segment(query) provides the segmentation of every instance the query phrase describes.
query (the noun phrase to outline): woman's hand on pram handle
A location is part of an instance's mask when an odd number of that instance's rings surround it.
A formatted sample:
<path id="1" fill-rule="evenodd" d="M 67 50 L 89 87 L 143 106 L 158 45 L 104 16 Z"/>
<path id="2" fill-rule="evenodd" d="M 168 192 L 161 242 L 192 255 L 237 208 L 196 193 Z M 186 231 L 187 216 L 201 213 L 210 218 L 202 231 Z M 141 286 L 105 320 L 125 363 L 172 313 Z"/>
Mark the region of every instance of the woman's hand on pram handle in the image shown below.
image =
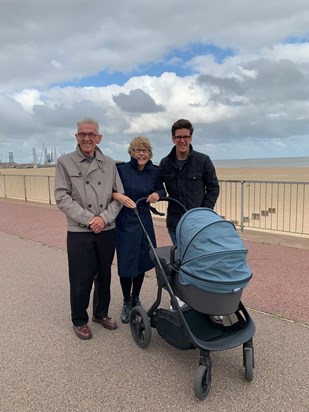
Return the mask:
<path id="1" fill-rule="evenodd" d="M 136 208 L 136 204 L 135 203 L 132 199 L 125 195 L 121 193 L 116 192 L 114 193 L 113 194 L 113 200 L 117 200 L 118 201 L 123 205 L 129 208 Z"/>
<path id="2" fill-rule="evenodd" d="M 156 192 L 154 192 L 148 196 L 146 202 L 149 203 L 154 203 L 160 200 L 160 197 L 158 193 Z"/>

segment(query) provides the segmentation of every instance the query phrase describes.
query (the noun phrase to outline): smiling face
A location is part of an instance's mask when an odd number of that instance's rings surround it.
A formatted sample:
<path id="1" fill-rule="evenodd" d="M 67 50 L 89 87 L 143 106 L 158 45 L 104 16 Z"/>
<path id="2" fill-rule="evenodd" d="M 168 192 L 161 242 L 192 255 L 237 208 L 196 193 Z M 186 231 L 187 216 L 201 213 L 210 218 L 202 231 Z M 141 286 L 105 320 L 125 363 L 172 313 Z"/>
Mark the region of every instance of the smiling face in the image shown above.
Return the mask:
<path id="1" fill-rule="evenodd" d="M 100 143 L 102 139 L 102 135 L 99 134 L 98 126 L 94 123 L 89 122 L 79 123 L 77 134 L 75 135 L 78 143 L 83 154 L 87 156 L 94 156 L 95 149 L 96 145 Z"/>
<path id="2" fill-rule="evenodd" d="M 139 170 L 143 170 L 143 169 L 147 163 L 150 159 L 150 153 L 148 149 L 143 147 L 136 146 L 131 148 L 131 156 L 137 160 L 138 164 L 138 168 Z"/>
<path id="3" fill-rule="evenodd" d="M 176 147 L 176 155 L 178 159 L 185 159 L 188 157 L 190 150 L 190 145 L 192 141 L 192 136 L 190 130 L 186 128 L 181 128 L 183 129 L 177 129 L 175 132 L 174 136 L 172 136 L 172 139 Z"/>
<path id="4" fill-rule="evenodd" d="M 128 152 L 131 156 L 132 157 L 137 160 L 139 170 L 143 170 L 143 169 L 147 163 L 152 157 L 152 148 L 148 138 L 144 136 L 138 136 L 132 140 L 128 149 Z"/>

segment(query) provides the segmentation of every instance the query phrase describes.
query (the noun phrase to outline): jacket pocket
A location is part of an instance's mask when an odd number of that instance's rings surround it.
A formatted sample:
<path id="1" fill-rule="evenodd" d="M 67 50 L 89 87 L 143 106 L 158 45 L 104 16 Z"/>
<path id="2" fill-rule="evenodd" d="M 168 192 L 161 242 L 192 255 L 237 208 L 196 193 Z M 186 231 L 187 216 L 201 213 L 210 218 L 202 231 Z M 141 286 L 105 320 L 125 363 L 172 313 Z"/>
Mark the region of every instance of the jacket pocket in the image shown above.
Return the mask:
<path id="1" fill-rule="evenodd" d="M 191 181 L 197 181 L 201 180 L 203 176 L 202 173 L 198 173 L 197 171 L 197 173 L 191 172 L 192 173 L 188 173 L 186 177 L 188 179 Z"/>

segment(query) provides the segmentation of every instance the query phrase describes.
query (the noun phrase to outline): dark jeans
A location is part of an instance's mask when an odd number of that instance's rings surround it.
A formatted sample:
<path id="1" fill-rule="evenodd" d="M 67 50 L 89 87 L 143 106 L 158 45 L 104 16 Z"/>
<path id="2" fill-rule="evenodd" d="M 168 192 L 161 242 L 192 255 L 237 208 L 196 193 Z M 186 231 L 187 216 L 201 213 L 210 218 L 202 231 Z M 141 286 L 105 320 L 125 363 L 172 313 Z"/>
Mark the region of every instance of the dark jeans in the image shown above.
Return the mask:
<path id="1" fill-rule="evenodd" d="M 87 312 L 93 281 L 95 285 L 93 299 L 93 315 L 98 318 L 107 317 L 110 301 L 111 267 L 113 261 L 115 250 L 115 230 L 113 229 L 108 231 L 104 231 L 98 234 L 83 232 L 67 232 L 67 246 L 69 270 L 70 291 L 71 313 L 72 322 L 76 326 L 80 326 L 86 324 L 89 319 Z"/>

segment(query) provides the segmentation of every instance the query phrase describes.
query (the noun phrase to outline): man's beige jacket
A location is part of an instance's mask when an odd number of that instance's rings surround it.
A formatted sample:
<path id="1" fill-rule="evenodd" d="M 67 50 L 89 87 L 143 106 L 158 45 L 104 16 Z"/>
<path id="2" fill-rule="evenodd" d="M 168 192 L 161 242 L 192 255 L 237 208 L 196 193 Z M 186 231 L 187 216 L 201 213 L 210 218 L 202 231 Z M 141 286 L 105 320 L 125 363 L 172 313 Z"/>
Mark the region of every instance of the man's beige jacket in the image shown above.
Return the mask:
<path id="1" fill-rule="evenodd" d="M 104 230 L 109 230 L 115 228 L 115 220 L 122 206 L 119 202 L 112 199 L 113 192 L 119 192 L 123 193 L 123 188 L 114 160 L 104 155 L 100 149 L 96 146 L 95 155 L 95 159 L 91 162 L 85 157 L 77 145 L 76 151 L 65 155 L 59 158 L 56 168 L 55 181 L 55 198 L 58 208 L 66 215 L 68 226 L 68 231 L 77 232 L 85 232 L 89 231 L 88 227 L 91 220 L 95 215 L 100 215 L 103 219 L 106 225 Z"/>

